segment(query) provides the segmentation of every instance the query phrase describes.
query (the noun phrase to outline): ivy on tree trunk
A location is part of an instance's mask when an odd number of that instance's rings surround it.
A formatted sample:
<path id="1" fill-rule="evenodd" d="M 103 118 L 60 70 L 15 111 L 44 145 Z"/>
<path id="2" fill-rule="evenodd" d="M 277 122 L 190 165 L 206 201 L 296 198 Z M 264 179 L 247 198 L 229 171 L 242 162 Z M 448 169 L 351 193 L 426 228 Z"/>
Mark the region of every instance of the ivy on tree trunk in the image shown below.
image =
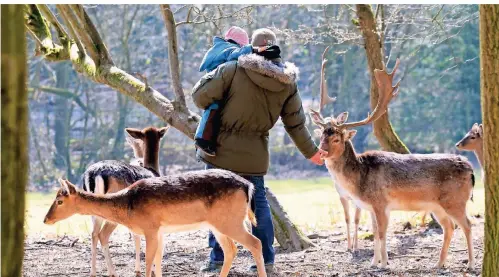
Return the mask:
<path id="1" fill-rule="evenodd" d="M 1 238 L 1 245 L 2 277 L 14 277 L 21 276 L 22 268 L 24 244 L 25 189 L 28 179 L 28 97 L 26 87 L 26 55 L 25 26 L 23 20 L 23 5 L 1 5 L 1 24 L 9 28 L 2 28 L 1 37 L 1 53 L 2 57 L 1 68 L 2 72 L 1 81 L 1 127 L 2 131 L 1 148 L 1 162 L 2 166 L 1 179 L 1 206 L 2 211 L 1 222 L 2 229 Z"/>

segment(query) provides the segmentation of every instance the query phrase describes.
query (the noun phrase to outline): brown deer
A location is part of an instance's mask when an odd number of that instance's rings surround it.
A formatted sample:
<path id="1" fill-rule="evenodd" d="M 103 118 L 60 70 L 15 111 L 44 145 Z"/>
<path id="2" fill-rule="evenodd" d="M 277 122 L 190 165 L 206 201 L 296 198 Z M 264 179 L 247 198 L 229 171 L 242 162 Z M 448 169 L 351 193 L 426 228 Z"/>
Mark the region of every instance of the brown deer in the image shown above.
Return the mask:
<path id="1" fill-rule="evenodd" d="M 479 162 L 482 169 L 484 164 L 483 153 L 483 124 L 474 123 L 470 131 L 456 144 L 456 148 L 460 150 L 469 151 L 473 151 L 475 154 Z"/>
<path id="2" fill-rule="evenodd" d="M 374 255 L 371 265 L 376 266 L 380 263 L 383 268 L 387 266 L 388 258 L 386 247 L 386 235 L 390 211 L 394 210 L 415 211 L 425 211 L 433 213 L 444 230 L 444 239 L 437 267 L 442 267 L 445 263 L 451 238 L 454 230 L 453 220 L 462 228 L 467 240 L 469 258 L 468 263 L 469 269 L 474 266 L 475 259 L 473 253 L 471 230 L 471 224 L 466 214 L 466 205 L 471 196 L 474 183 L 473 171 L 470 163 L 462 156 L 447 154 L 400 154 L 383 151 L 371 151 L 361 154 L 356 153 L 351 140 L 357 132 L 350 129 L 369 124 L 376 120 L 386 112 L 388 104 L 398 92 L 399 83 L 392 88 L 393 77 L 399 64 L 398 59 L 392 73 L 388 74 L 385 68 L 374 72 L 379 90 L 379 96 L 377 104 L 373 111 L 363 120 L 356 122 L 346 122 L 349 113 L 344 112 L 335 118 L 323 118 L 320 113 L 312 110 L 311 115 L 314 122 L 320 127 L 321 139 L 319 147 L 329 153 L 323 157 L 330 173 L 334 176 L 339 187 L 355 202 L 356 206 L 369 211 L 371 216 L 375 238 L 374 247 Z"/>
<path id="3" fill-rule="evenodd" d="M 135 160 L 128 164 L 120 161 L 112 160 L 107 160 L 98 162 L 89 166 L 83 175 L 83 187 L 85 191 L 100 195 L 119 191 L 142 179 L 159 176 L 159 142 L 169 128 L 167 127 L 157 129 L 153 127 L 149 127 L 142 130 L 128 128 L 124 130 L 135 139 L 127 139 L 128 143 L 132 146 L 135 156 L 140 158 Z M 109 276 L 118 276 L 113 266 L 109 251 L 109 237 L 118 225 L 114 222 L 110 221 L 105 221 L 101 218 L 93 215 L 92 220 L 93 224 L 91 254 L 91 277 L 96 276 L 96 266 L 97 244 L 99 240 L 100 242 L 107 266 Z M 140 271 L 140 235 L 134 235 L 135 253 L 136 251 L 135 264 L 135 272 L 136 276 L 141 276 Z"/>
<path id="4" fill-rule="evenodd" d="M 136 234 L 144 235 L 146 239 L 146 277 L 151 277 L 153 260 L 155 265 L 155 277 L 161 277 L 161 262 L 163 254 L 163 233 L 193 230 L 207 227 L 214 233 L 224 252 L 224 263 L 219 276 L 227 276 L 237 251 L 235 240 L 250 250 L 257 264 L 258 276 L 266 276 L 263 259 L 261 242 L 248 231 L 245 225 L 248 219 L 252 224 L 257 225 L 254 216 L 249 206 L 254 188 L 252 183 L 234 173 L 224 170 L 212 169 L 162 177 L 143 179 L 118 192 L 103 195 L 90 193 L 79 190 L 67 180 L 59 180 L 62 187 L 57 193 L 56 197 L 45 218 L 44 223 L 52 224 L 76 214 L 94 215 L 125 226 Z"/>

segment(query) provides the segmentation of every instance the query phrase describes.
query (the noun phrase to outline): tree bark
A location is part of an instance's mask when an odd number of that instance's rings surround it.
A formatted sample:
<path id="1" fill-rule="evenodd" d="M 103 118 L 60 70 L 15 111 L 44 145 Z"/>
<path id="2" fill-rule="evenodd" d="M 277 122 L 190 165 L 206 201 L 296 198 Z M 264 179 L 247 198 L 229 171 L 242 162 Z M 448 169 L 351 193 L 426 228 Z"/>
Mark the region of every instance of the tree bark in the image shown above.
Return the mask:
<path id="1" fill-rule="evenodd" d="M 2 72 L 1 81 L 1 127 L 2 131 L 1 148 L 1 164 L 3 165 L 1 173 L 1 204 L 2 208 L 1 227 L 1 243 L 2 277 L 12 277 L 21 276 L 24 246 L 25 187 L 28 180 L 28 147 L 28 97 L 26 87 L 26 53 L 25 30 L 23 19 L 23 5 L 1 5 L 1 25 L 9 28 L 2 28 L 1 37 L 1 51 L 2 55 L 1 68 Z"/>
<path id="2" fill-rule="evenodd" d="M 358 4 L 356 6 L 359 23 L 362 35 L 363 35 L 369 71 L 371 78 L 370 100 L 372 110 L 376 106 L 378 98 L 378 90 L 374 74 L 374 69 L 383 69 L 383 63 L 382 50 L 383 44 L 378 33 L 376 23 L 373 12 L 370 5 Z M 374 134 L 384 151 L 390 151 L 400 153 L 409 153 L 408 149 L 394 131 L 389 121 L 388 112 L 373 123 Z"/>
<path id="3" fill-rule="evenodd" d="M 499 5 L 480 5 L 480 47 L 481 81 L 481 97 L 482 113 L 484 132 L 484 151 L 485 193 L 485 249 L 482 273 L 484 277 L 494 277 L 499 276 L 499 221 L 498 217 L 499 211 Z"/>
<path id="4" fill-rule="evenodd" d="M 69 140 L 69 116 L 69 103 L 70 103 L 66 97 L 55 97 L 55 104 L 54 111 L 56 120 L 54 122 L 54 143 L 56 150 L 56 154 L 54 157 L 54 165 L 61 169 L 66 169 L 69 180 L 74 180 L 71 170 L 69 150 L 69 147 L 67 143 Z M 56 88 L 67 90 L 69 86 L 69 71 L 70 69 L 67 62 L 63 62 L 56 65 Z"/>
<path id="5" fill-rule="evenodd" d="M 179 60 L 178 45 L 177 41 L 176 24 L 175 19 L 173 13 L 169 4 L 160 5 L 161 10 L 164 20 L 167 31 L 168 37 L 168 56 L 170 71 L 170 73 L 173 89 L 176 96 L 176 101 L 182 106 L 186 106 L 185 96 L 182 87 L 181 82 Z"/>

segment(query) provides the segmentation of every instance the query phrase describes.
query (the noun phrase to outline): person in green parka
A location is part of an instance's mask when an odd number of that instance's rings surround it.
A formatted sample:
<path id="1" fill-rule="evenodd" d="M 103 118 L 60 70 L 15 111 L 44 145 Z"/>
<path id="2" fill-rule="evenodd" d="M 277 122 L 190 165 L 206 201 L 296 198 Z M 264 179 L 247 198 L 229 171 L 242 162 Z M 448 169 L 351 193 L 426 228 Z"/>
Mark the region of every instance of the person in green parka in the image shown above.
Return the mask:
<path id="1" fill-rule="evenodd" d="M 266 28 L 257 30 L 253 33 L 251 42 L 254 47 L 267 47 L 272 50 L 240 56 L 238 60 L 225 63 L 203 76 L 193 89 L 192 95 L 194 103 L 201 109 L 205 109 L 215 101 L 223 104 L 220 113 L 220 124 L 217 140 L 217 156 L 210 156 L 199 150 L 196 155 L 205 163 L 207 168 L 220 168 L 234 172 L 246 178 L 256 186 L 252 203 L 258 224 L 253 229 L 253 234 L 261 240 L 267 272 L 273 271 L 274 257 L 273 241 L 274 235 L 270 209 L 266 197 L 264 179 L 269 167 L 269 132 L 280 117 L 287 132 L 301 153 L 315 164 L 322 165 L 321 155 L 326 154 L 316 146 L 309 131 L 305 125 L 306 118 L 297 86 L 297 82 L 299 70 L 294 64 L 282 61 L 274 32 Z M 223 252 L 211 233 L 208 244 L 213 248 L 207 265 L 201 271 L 215 271 L 220 269 L 223 262 Z M 256 271 L 254 264 L 249 270 Z"/>

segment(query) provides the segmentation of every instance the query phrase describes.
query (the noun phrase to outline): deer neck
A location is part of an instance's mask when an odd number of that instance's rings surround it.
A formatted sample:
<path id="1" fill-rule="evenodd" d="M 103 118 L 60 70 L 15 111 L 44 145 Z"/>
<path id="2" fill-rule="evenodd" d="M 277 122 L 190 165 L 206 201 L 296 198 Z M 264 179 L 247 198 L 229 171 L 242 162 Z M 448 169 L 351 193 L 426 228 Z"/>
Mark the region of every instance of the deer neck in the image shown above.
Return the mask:
<path id="1" fill-rule="evenodd" d="M 475 154 L 479 162 L 481 167 L 483 168 L 484 164 L 483 151 L 483 143 L 481 143 L 474 151 Z"/>
<path id="2" fill-rule="evenodd" d="M 93 215 L 101 217 L 109 221 L 112 221 L 118 223 L 123 223 L 127 215 L 127 210 L 126 205 L 119 205 L 126 200 L 126 196 L 122 193 L 118 193 L 103 195 L 96 195 L 96 194 L 79 191 L 77 200 L 77 209 L 79 214 L 88 215 Z"/>
<path id="3" fill-rule="evenodd" d="M 331 174 L 334 174 L 337 182 L 339 182 L 341 186 L 345 187 L 346 186 L 351 188 L 347 190 L 354 190 L 355 182 L 358 178 L 360 170 L 359 169 L 362 165 L 358 158 L 352 143 L 348 140 L 345 144 L 345 150 L 339 158 L 333 159 L 326 159 L 326 165 Z"/>
<path id="4" fill-rule="evenodd" d="M 144 167 L 147 168 L 151 168 L 155 170 L 157 172 L 159 172 L 159 141 L 146 141 L 145 145 L 144 146 Z"/>

